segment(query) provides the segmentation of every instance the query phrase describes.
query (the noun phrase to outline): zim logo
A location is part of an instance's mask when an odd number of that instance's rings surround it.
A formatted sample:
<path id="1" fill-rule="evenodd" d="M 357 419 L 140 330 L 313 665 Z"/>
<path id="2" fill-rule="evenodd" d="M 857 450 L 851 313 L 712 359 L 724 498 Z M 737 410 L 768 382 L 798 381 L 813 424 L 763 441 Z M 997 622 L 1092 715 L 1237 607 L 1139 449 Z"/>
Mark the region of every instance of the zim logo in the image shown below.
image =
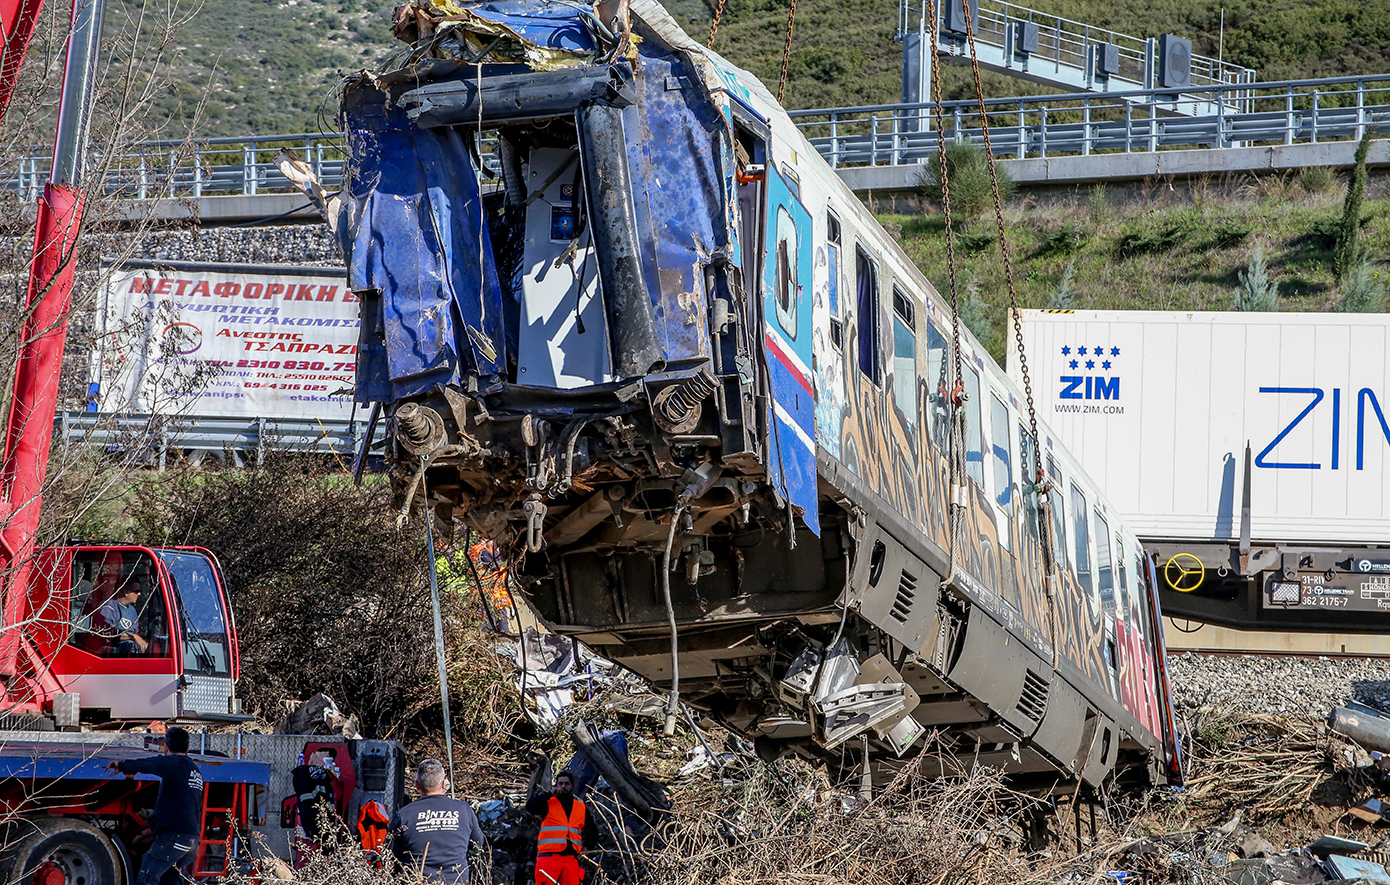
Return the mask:
<path id="1" fill-rule="evenodd" d="M 1090 376 L 1072 376 L 1062 375 L 1059 380 L 1064 384 L 1059 395 L 1059 399 L 1090 400 L 1120 400 L 1120 379 L 1117 375 L 1109 378 Z"/>

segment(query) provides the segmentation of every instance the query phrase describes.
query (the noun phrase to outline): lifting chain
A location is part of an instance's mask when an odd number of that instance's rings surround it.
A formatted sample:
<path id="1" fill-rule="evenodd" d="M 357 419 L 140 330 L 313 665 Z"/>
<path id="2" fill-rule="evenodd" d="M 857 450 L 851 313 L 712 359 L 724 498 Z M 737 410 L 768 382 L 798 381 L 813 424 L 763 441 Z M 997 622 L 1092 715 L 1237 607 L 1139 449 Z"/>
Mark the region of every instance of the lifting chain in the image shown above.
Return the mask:
<path id="1" fill-rule="evenodd" d="M 1045 479 L 1036 411 L 1021 324 L 1020 309 L 1014 282 L 996 166 L 992 148 L 987 109 L 977 51 L 973 18 L 968 0 L 960 0 L 963 10 L 973 78 L 980 117 L 986 163 L 989 174 L 1001 256 L 1003 262 L 1012 323 L 1029 418 L 1029 432 L 1033 443 L 1034 493 L 1039 537 L 1043 558 L 1043 582 L 1048 608 L 1050 642 L 1052 646 L 1052 666 L 1055 671 L 1059 663 L 1058 633 L 1054 583 L 1055 556 L 1049 491 Z M 933 79 L 939 84 L 939 62 L 934 16 L 933 21 Z M 941 159 L 944 180 L 944 136 L 938 128 L 938 140 L 943 145 Z M 937 86 L 938 127 L 940 127 L 940 92 Z"/>
<path id="2" fill-rule="evenodd" d="M 726 0 L 718 0 L 712 21 L 709 36 L 707 42 L 707 48 L 712 49 L 713 44 L 722 16 L 725 6 Z"/>
<path id="3" fill-rule="evenodd" d="M 789 62 L 796 10 L 796 0 L 789 0 L 789 14 L 781 70 L 777 99 L 780 105 L 782 103 L 788 76 Z"/>
<path id="4" fill-rule="evenodd" d="M 1027 403 L 1031 434 L 1038 457 L 1036 465 L 1036 480 L 1040 484 L 1043 479 L 1035 406 L 1027 363 L 1018 301 L 1012 274 L 1011 257 L 1008 245 L 997 172 L 992 149 L 988 116 L 977 52 L 973 22 L 968 2 L 963 2 L 964 18 L 984 144 L 986 162 L 990 179 L 1001 254 L 1004 265 L 1005 279 L 1021 372 Z"/>
<path id="5" fill-rule="evenodd" d="M 932 94 L 937 134 L 938 162 L 946 240 L 947 265 L 952 313 L 953 353 L 953 371 L 949 385 L 939 385 L 938 394 L 946 401 L 949 441 L 948 449 L 948 541 L 949 567 L 943 586 L 952 583 L 955 577 L 955 564 L 960 523 L 964 513 L 964 501 L 957 501 L 957 489 L 963 482 L 962 458 L 964 449 L 964 391 L 956 256 L 943 113 L 943 99 L 940 75 L 938 20 L 936 0 L 928 0 L 931 25 L 930 37 L 932 50 Z"/>

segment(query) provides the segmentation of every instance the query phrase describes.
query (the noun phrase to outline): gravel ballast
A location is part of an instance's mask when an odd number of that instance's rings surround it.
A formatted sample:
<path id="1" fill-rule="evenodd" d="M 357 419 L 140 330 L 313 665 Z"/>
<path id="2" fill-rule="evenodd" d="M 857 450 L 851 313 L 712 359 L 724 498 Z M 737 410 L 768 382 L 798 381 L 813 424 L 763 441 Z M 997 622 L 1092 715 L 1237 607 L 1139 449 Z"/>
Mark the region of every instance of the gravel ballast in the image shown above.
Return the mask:
<path id="1" fill-rule="evenodd" d="M 1353 700 L 1390 713 L 1390 659 L 1236 655 L 1182 653 L 1169 656 L 1169 670 L 1174 697 L 1178 710 L 1189 711 L 1205 706 L 1228 712 L 1295 716 L 1305 714 L 1321 721 L 1333 707 Z"/>

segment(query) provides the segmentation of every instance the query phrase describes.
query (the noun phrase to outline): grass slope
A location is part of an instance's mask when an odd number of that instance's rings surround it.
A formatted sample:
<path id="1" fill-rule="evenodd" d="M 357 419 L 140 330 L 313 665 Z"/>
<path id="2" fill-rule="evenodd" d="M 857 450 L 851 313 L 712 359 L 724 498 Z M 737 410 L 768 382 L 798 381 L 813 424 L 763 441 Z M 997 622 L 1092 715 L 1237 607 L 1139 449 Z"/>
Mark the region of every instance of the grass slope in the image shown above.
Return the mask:
<path id="1" fill-rule="evenodd" d="M 175 76 L 157 111 L 171 117 L 173 131 L 185 128 L 202 96 L 209 97 L 200 136 L 315 130 L 333 119 L 331 90 L 341 73 L 370 66 L 399 48 L 388 32 L 391 5 L 377 6 L 362 0 L 205 0 L 182 11 L 195 13 L 175 34 Z M 1390 71 L 1390 0 L 1197 0 L 1153 0 L 1147 3 L 1117 3 L 1100 0 L 1037 0 L 1038 10 L 1142 36 L 1171 31 L 1193 38 L 1195 51 L 1216 56 L 1222 4 L 1226 11 L 1225 56 L 1232 61 L 1257 68 L 1262 80 Z M 794 108 L 894 102 L 900 94 L 900 46 L 892 41 L 898 8 L 893 0 L 802 0 L 798 5 L 785 104 Z M 728 0 L 714 48 L 737 65 L 749 68 L 776 90 L 787 23 L 787 0 Z M 670 0 L 669 9 L 697 40 L 707 37 L 715 0 Z M 997 75 L 986 75 L 989 94 L 999 96 L 1040 91 L 1039 87 Z M 948 67 L 944 80 L 949 97 L 964 98 L 971 94 L 967 68 Z M 108 31 L 141 7 L 137 0 L 112 0 Z"/>
<path id="2" fill-rule="evenodd" d="M 1198 310 L 1230 310 L 1239 279 L 1256 248 L 1263 249 L 1271 278 L 1278 283 L 1280 311 L 1324 311 L 1336 309 L 1343 294 L 1333 275 L 1332 233 L 1341 214 L 1344 186 L 1319 169 L 1298 177 L 1234 180 L 1200 186 L 1191 193 L 1170 190 L 1164 183 L 1119 201 L 1101 187 L 1077 192 L 1073 198 L 1038 207 L 1030 196 L 1016 202 L 1005 211 L 1014 278 L 1021 306 L 1031 308 Z M 977 298 L 989 328 L 974 330 L 1001 362 L 1006 345 L 1007 291 L 993 213 L 966 224 L 959 239 L 958 280 Z M 948 293 L 943 219 L 939 214 L 878 216 L 943 295 Z M 1390 250 L 1390 214 L 1383 199 L 1368 199 L 1363 210 L 1362 249 L 1373 259 Z M 1058 289 L 1070 267 L 1070 302 L 1056 304 Z M 1371 273 L 1383 285 L 1385 272 L 1377 267 Z"/>

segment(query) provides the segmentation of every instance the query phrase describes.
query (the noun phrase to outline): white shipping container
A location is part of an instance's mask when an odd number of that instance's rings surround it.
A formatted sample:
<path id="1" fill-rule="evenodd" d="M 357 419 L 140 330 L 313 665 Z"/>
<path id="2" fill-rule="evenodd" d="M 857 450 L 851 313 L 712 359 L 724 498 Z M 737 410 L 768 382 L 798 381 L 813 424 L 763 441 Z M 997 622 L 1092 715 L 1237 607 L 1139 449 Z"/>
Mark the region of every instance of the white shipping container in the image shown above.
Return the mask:
<path id="1" fill-rule="evenodd" d="M 1038 416 L 1074 456 L 1139 536 L 1150 539 L 1229 540 L 1239 539 L 1245 448 L 1252 449 L 1251 532 L 1252 542 L 1390 543 L 1390 482 L 1390 315 L 1282 313 L 1024 310 L 1021 317 Z M 1019 383 L 1017 354 L 1010 348 L 1009 373 Z"/>

